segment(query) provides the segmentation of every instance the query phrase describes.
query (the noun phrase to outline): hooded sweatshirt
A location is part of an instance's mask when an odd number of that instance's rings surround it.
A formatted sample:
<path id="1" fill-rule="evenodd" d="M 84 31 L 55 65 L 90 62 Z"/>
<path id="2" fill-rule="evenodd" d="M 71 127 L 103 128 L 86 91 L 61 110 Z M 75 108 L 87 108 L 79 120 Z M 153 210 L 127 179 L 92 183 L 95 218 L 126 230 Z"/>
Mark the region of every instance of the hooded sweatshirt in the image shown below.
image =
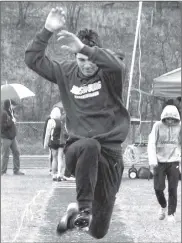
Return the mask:
<path id="1" fill-rule="evenodd" d="M 148 145 L 148 154 L 149 164 L 152 165 L 157 165 L 158 163 L 179 162 L 181 159 L 181 127 L 180 116 L 178 111 L 176 107 L 172 105 L 167 105 L 164 109 L 161 115 L 161 120 L 155 123 L 149 136 Z M 166 118 L 172 118 L 176 119 L 176 123 L 173 125 L 168 125 L 165 121 Z"/>
<path id="2" fill-rule="evenodd" d="M 16 134 L 16 128 L 15 124 L 13 120 L 13 110 L 11 110 L 10 103 L 9 99 L 4 102 L 3 110 L 2 108 L 1 115 L 1 137 L 4 138 L 9 139 L 11 140 L 15 138 Z"/>
<path id="3" fill-rule="evenodd" d="M 66 114 L 66 126 L 69 136 L 69 140 L 76 140 L 82 138 L 95 138 L 101 143 L 120 145 L 125 139 L 129 130 L 130 120 L 129 115 L 122 102 L 122 85 L 125 75 L 125 67 L 123 62 L 115 55 L 103 48 L 84 46 L 80 53 L 88 56 L 89 60 L 96 64 L 99 69 L 92 77 L 85 77 L 80 71 L 76 61 L 65 61 L 59 63 L 50 59 L 45 53 L 49 40 L 53 33 L 44 28 L 41 32 L 37 34 L 35 38 L 28 47 L 25 53 L 25 62 L 29 68 L 33 70 L 40 75 L 51 82 L 56 83 L 59 87 L 61 98 Z"/>

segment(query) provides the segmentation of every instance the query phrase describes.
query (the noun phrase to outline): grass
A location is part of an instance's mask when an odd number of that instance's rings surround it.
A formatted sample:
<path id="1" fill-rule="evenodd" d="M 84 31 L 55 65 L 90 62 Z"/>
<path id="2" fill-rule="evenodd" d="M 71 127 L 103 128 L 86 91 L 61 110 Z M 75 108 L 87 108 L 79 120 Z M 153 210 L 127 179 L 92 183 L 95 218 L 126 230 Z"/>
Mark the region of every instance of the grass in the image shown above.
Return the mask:
<path id="1" fill-rule="evenodd" d="M 116 203 L 116 207 L 120 209 L 120 217 L 122 222 L 126 223 L 126 230 L 128 234 L 133 236 L 134 242 L 143 242 L 147 243 L 152 242 L 166 242 L 164 243 L 173 242 L 181 242 L 181 181 L 179 182 L 178 193 L 178 203 L 176 215 L 176 223 L 172 225 L 165 220 L 161 221 L 158 220 L 158 213 L 159 207 L 154 193 L 153 186 L 153 180 L 148 181 L 148 180 L 137 179 L 135 180 L 124 179 L 119 193 L 120 196 L 117 199 Z M 167 187 L 165 190 L 166 197 L 167 199 Z"/>
<path id="2" fill-rule="evenodd" d="M 44 169 L 38 170 L 33 169 L 26 171 L 26 176 L 17 176 L 11 175 L 13 170 L 9 170 L 7 175 L 1 177 L 1 238 L 2 242 L 14 242 L 16 238 L 23 234 L 26 238 L 27 231 L 27 225 L 33 228 L 35 224 L 39 224 L 45 207 L 48 199 L 50 195 L 52 189 L 52 185 L 51 180 L 49 175 L 48 177 L 48 169 Z M 21 230 L 21 234 L 19 234 L 19 229 Z"/>
<path id="3" fill-rule="evenodd" d="M 54 188 L 49 175 L 48 177 L 48 168 L 43 169 L 30 169 L 26 171 L 26 176 L 13 176 L 9 170 L 9 175 L 1 177 L 1 238 L 2 242 L 15 242 L 16 240 L 20 242 L 32 242 L 31 239 L 27 239 L 31 234 L 35 234 L 42 222 L 50 198 L 51 198 Z M 122 225 L 124 225 L 125 234 L 133 238 L 133 241 L 137 243 L 142 242 L 162 242 L 166 243 L 171 242 L 181 242 L 181 183 L 179 183 L 178 192 L 178 205 L 176 217 L 177 221 L 174 225 L 170 225 L 166 220 L 159 222 L 157 214 L 159 208 L 153 190 L 153 180 L 131 180 L 127 178 L 125 173 L 120 190 L 118 194 L 112 220 L 112 228 L 114 227 L 114 231 L 111 230 L 106 238 L 104 238 L 107 242 L 108 236 L 112 238 L 112 234 L 118 234 L 118 242 L 121 240 L 118 232 L 123 229 Z M 115 224 L 118 219 L 121 224 Z M 23 214 L 25 219 L 22 220 Z M 21 229 L 20 232 L 17 230 Z"/>

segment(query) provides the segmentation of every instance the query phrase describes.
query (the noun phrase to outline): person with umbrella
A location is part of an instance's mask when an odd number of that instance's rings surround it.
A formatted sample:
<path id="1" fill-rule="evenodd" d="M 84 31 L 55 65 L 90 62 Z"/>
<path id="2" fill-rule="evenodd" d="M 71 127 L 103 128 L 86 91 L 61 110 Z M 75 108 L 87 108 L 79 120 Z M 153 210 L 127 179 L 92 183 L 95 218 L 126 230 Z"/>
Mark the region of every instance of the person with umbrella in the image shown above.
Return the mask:
<path id="1" fill-rule="evenodd" d="M 13 159 L 13 169 L 14 175 L 24 175 L 24 173 L 20 171 L 20 153 L 17 142 L 16 137 L 17 132 L 15 122 L 16 124 L 16 120 L 14 116 L 13 105 L 13 101 L 12 101 L 8 99 L 4 101 L 4 105 L 1 114 L 1 162 L 1 175 L 2 175 L 6 174 L 8 165 L 10 150 L 12 151 Z"/>

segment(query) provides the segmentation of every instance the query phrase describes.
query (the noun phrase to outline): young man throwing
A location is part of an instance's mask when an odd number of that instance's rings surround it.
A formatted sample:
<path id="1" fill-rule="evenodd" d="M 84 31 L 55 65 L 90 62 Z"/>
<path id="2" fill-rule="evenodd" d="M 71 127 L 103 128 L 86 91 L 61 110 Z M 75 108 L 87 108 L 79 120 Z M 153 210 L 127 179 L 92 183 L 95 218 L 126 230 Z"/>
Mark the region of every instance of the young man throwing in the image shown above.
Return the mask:
<path id="1" fill-rule="evenodd" d="M 128 113 L 122 103 L 122 84 L 125 74 L 125 67 L 122 61 L 112 52 L 101 48 L 101 44 L 97 33 L 91 30 L 86 29 L 79 31 L 78 36 L 63 29 L 65 22 L 65 15 L 62 8 L 56 8 L 51 10 L 48 16 L 42 31 L 38 33 L 33 41 L 26 50 L 25 57 L 25 61 L 29 68 L 33 70 L 43 77 L 52 82 L 57 84 L 59 88 L 63 105 L 66 113 L 66 126 L 69 137 L 65 149 L 65 153 L 66 165 L 69 171 L 75 176 L 76 180 L 77 203 L 73 203 L 69 205 L 66 213 L 58 224 L 57 232 L 61 233 L 74 227 L 84 228 L 88 228 L 91 235 L 96 238 L 102 238 L 107 233 L 115 201 L 115 196 L 119 189 L 124 167 L 122 157 L 121 144 L 125 139 L 128 133 L 130 121 Z M 48 41 L 56 30 L 61 30 L 58 34 L 58 40 L 61 48 L 68 49 L 74 53 L 76 60 L 59 63 L 48 58 L 45 53 Z"/>

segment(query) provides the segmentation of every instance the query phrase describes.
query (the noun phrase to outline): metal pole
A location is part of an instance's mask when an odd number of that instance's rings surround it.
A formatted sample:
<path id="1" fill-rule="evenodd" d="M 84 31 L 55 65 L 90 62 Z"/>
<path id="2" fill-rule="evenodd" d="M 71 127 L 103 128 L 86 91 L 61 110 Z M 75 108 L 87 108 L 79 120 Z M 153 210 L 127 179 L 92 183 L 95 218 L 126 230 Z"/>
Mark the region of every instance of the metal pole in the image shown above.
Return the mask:
<path id="1" fill-rule="evenodd" d="M 128 92 L 126 106 L 127 111 L 129 107 L 130 92 L 131 90 L 132 82 L 133 72 L 135 59 L 136 49 L 138 37 L 139 30 L 140 24 L 140 20 L 142 8 L 142 2 L 139 2 L 139 5 L 138 16 L 136 30 L 134 43 L 134 47 L 132 56 L 132 60 L 130 72 L 129 83 Z"/>
<path id="2" fill-rule="evenodd" d="M 153 93 L 152 95 L 151 99 L 152 97 L 151 103 L 152 101 L 152 105 L 151 109 L 152 107 L 151 112 L 151 116 L 152 114 L 151 121 L 151 129 L 152 131 L 154 120 L 154 106 L 155 98 Z"/>

